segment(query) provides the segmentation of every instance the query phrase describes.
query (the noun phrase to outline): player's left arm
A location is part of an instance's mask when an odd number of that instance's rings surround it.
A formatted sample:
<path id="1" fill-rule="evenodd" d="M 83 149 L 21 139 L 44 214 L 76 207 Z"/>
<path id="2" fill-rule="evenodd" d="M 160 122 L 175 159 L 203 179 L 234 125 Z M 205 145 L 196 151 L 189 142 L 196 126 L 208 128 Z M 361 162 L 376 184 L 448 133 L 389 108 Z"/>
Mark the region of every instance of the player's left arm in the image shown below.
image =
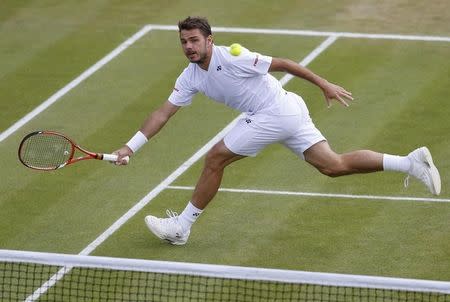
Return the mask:
<path id="1" fill-rule="evenodd" d="M 282 58 L 276 58 L 274 57 L 269 68 L 269 72 L 276 71 L 286 72 L 293 75 L 306 80 L 316 85 L 321 88 L 324 94 L 328 107 L 331 105 L 331 100 L 335 99 L 342 104 L 346 106 L 349 106 L 346 100 L 353 100 L 352 93 L 347 91 L 342 87 L 329 82 L 323 78 L 319 76 L 307 68 L 300 65 L 291 60 Z"/>

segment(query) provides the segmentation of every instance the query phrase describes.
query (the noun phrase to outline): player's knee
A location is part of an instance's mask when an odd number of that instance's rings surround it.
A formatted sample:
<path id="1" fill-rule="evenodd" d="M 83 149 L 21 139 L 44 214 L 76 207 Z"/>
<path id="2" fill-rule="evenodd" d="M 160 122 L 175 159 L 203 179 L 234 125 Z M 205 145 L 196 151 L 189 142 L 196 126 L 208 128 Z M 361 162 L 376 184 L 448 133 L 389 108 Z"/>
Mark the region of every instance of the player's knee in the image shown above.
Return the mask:
<path id="1" fill-rule="evenodd" d="M 330 177 L 337 177 L 348 174 L 349 169 L 345 163 L 340 156 L 333 160 L 327 163 L 328 164 L 317 168 L 323 174 Z"/>
<path id="2" fill-rule="evenodd" d="M 213 170 L 215 170 L 219 169 L 219 161 L 218 161 L 216 156 L 213 155 L 215 154 L 208 153 L 205 159 L 205 168 Z"/>
<path id="3" fill-rule="evenodd" d="M 219 148 L 215 147 L 213 147 L 207 154 L 205 158 L 205 168 L 216 171 L 216 170 L 220 170 L 224 168 L 223 163 L 224 161 Z"/>
<path id="4" fill-rule="evenodd" d="M 323 168 L 319 169 L 320 172 L 325 175 L 333 178 L 336 177 L 343 175 L 343 174 L 340 173 L 340 171 L 329 167 L 325 167 L 327 168 Z"/>

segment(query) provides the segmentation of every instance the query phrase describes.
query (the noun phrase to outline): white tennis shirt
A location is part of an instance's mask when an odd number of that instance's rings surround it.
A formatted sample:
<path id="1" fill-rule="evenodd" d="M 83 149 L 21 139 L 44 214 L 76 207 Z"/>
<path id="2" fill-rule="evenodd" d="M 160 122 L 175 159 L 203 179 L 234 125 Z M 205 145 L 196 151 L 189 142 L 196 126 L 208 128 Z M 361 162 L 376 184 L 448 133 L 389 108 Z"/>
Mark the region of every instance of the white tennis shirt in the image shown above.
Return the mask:
<path id="1" fill-rule="evenodd" d="M 177 106 L 186 106 L 191 104 L 194 95 L 199 92 L 218 102 L 250 115 L 257 113 L 280 115 L 293 115 L 299 113 L 299 106 L 292 103 L 292 98 L 288 98 L 285 91 L 278 80 L 268 73 L 273 58 L 243 48 L 239 56 L 230 55 L 229 47 L 213 45 L 212 56 L 208 70 L 204 70 L 194 63 L 190 63 L 178 77 L 173 91 L 168 99 L 173 104 Z"/>

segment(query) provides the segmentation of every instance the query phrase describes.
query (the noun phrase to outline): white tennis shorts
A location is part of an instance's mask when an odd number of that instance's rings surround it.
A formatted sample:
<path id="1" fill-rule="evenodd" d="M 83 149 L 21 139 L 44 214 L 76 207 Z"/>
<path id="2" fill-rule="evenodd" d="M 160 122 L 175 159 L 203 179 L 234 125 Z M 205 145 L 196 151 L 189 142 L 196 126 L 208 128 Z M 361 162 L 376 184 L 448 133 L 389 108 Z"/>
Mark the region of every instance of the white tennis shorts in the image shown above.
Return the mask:
<path id="1" fill-rule="evenodd" d="M 274 143 L 281 143 L 304 160 L 303 152 L 315 144 L 326 139 L 315 126 L 311 119 L 305 103 L 301 97 L 293 93 L 289 93 L 289 97 L 295 99 L 300 109 L 299 114 L 293 115 L 272 115 L 260 113 L 249 115 L 239 120 L 237 123 L 224 138 L 224 143 L 229 150 L 236 154 L 246 156 L 255 156 L 268 145 Z"/>

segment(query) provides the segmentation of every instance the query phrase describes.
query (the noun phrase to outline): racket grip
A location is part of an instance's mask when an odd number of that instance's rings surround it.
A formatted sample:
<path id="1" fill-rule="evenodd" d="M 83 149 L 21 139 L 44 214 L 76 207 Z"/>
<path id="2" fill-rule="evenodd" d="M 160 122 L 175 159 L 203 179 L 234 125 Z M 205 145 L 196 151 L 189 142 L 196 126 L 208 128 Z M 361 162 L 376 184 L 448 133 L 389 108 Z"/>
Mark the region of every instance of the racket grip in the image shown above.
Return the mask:
<path id="1" fill-rule="evenodd" d="M 107 161 L 114 162 L 117 160 L 118 156 L 119 155 L 113 154 L 103 154 L 102 159 L 103 160 Z M 128 164 L 129 161 L 129 156 L 127 156 L 123 158 Z"/>

